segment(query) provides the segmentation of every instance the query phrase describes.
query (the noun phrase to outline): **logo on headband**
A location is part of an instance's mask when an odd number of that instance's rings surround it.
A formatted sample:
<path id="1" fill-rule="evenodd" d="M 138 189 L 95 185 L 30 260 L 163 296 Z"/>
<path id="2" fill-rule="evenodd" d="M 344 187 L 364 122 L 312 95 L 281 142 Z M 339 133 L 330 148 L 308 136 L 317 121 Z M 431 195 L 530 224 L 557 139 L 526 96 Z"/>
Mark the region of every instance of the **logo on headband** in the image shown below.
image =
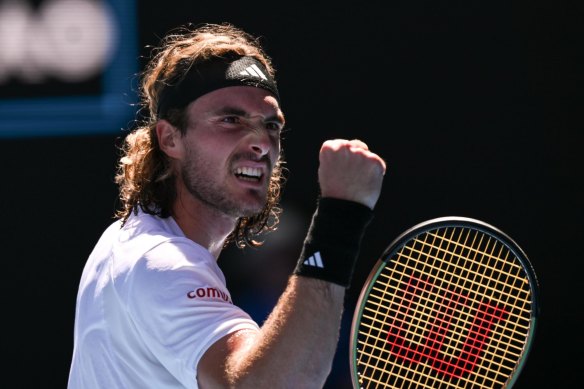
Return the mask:
<path id="1" fill-rule="evenodd" d="M 268 90 L 279 100 L 279 96 L 276 83 L 266 68 L 259 60 L 250 56 L 229 55 L 224 57 L 216 57 L 193 64 L 183 76 L 175 83 L 166 84 L 160 94 L 157 112 L 159 117 L 163 117 L 170 108 L 183 108 L 200 96 L 218 89 L 233 86 L 251 86 Z"/>
<path id="2" fill-rule="evenodd" d="M 263 79 L 264 80 L 268 80 L 264 73 L 261 70 L 255 63 L 239 73 L 241 75 L 254 77 Z"/>

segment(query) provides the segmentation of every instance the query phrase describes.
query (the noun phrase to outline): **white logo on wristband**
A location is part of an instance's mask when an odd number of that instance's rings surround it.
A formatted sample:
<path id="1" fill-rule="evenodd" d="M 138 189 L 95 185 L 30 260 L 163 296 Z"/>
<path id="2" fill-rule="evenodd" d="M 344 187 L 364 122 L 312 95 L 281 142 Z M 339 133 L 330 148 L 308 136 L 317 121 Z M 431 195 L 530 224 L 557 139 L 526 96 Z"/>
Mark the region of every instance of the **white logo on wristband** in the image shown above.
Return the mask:
<path id="1" fill-rule="evenodd" d="M 304 265 L 316 267 L 320 268 L 324 268 L 324 267 L 320 253 L 318 250 L 315 254 L 306 259 L 303 263 Z"/>

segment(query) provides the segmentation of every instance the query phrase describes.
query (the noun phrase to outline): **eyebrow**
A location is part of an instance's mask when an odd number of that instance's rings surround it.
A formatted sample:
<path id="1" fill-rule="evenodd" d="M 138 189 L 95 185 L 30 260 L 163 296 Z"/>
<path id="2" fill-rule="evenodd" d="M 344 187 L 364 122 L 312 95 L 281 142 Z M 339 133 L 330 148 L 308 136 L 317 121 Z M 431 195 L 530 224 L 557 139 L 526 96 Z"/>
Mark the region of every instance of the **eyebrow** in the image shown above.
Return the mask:
<path id="1" fill-rule="evenodd" d="M 214 112 L 215 115 L 230 115 L 241 116 L 247 118 L 251 117 L 248 112 L 239 108 L 227 106 L 222 108 L 221 108 Z M 264 122 L 278 122 L 284 125 L 285 121 L 283 114 L 279 113 L 281 114 L 276 114 L 265 117 Z"/>

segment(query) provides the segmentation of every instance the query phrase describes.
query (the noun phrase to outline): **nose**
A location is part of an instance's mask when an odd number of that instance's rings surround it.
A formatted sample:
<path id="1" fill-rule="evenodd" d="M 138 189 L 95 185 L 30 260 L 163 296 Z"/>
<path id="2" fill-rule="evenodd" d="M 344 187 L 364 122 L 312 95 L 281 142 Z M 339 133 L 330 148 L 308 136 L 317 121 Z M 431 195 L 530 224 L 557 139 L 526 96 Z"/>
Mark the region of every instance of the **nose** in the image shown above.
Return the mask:
<path id="1" fill-rule="evenodd" d="M 253 152 L 259 156 L 262 157 L 268 154 L 270 150 L 271 144 L 270 138 L 268 133 L 264 130 L 255 130 L 251 135 L 250 147 Z"/>
<path id="2" fill-rule="evenodd" d="M 269 131 L 265 129 L 262 122 L 256 123 L 255 124 L 253 120 L 247 119 L 245 124 L 249 129 L 249 135 L 250 139 L 249 146 L 253 153 L 261 157 L 265 156 L 269 153 L 272 146 L 273 141 L 270 136 Z"/>

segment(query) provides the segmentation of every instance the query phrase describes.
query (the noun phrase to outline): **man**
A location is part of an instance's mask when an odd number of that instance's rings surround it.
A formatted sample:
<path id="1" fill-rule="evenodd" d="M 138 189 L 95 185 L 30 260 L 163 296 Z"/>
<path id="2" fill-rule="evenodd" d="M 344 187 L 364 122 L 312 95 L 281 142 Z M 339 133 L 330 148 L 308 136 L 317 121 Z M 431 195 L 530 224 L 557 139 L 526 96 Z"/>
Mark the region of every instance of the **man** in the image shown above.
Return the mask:
<path id="1" fill-rule="evenodd" d="M 361 239 L 380 194 L 386 164 L 361 141 L 336 139 L 322 143 L 319 171 L 320 198 L 297 266 L 275 308 L 261 327 L 233 303 L 216 260 L 229 241 L 241 247 L 259 245 L 255 236 L 276 228 L 282 173 L 280 133 L 285 124 L 271 62 L 255 38 L 231 25 L 206 25 L 169 36 L 144 71 L 141 88 L 144 104 L 151 114 L 144 124 L 127 135 L 116 179 L 120 187 L 121 208 L 118 220 L 105 231 L 89 257 L 81 279 L 77 301 L 72 362 L 68 389 L 86 388 L 317 388 L 323 386 L 329 373 L 338 340 L 345 291 L 350 282 Z"/>

